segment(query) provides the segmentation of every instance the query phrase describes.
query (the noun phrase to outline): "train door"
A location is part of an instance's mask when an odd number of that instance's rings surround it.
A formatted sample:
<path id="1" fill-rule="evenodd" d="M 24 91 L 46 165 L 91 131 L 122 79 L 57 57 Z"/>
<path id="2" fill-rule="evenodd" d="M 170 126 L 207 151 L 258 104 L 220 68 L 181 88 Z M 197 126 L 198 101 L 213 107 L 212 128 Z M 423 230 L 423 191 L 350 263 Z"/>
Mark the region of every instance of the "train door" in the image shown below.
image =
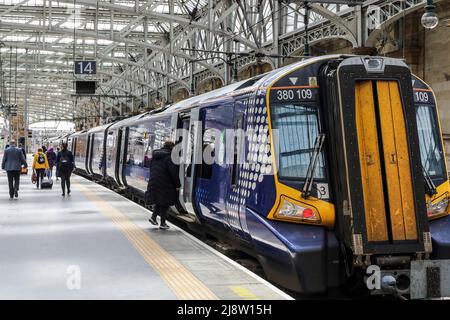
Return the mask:
<path id="1" fill-rule="evenodd" d="M 244 145 L 245 137 L 244 126 L 245 108 L 247 103 L 247 99 L 243 100 L 237 100 L 234 105 L 233 130 L 233 135 L 227 135 L 227 139 L 230 138 L 231 146 L 228 146 L 227 150 L 232 150 L 233 153 L 231 159 L 226 158 L 230 160 L 229 173 L 229 184 L 227 201 L 226 203 L 227 207 L 228 223 L 233 230 L 239 233 L 243 230 L 249 232 L 245 226 L 245 210 L 242 206 L 241 201 L 241 187 L 238 183 L 240 164 L 244 162 L 242 158 L 244 154 L 245 144 Z"/>
<path id="2" fill-rule="evenodd" d="M 197 163 L 197 168 L 195 176 L 195 204 L 202 216 L 213 220 L 221 226 L 230 227 L 230 222 L 240 230 L 239 219 L 237 215 L 228 215 L 227 210 L 227 203 L 231 181 L 230 161 L 227 161 L 227 152 L 231 148 L 226 146 L 232 142 L 231 136 L 227 140 L 227 135 L 233 128 L 233 103 L 229 103 L 216 106 L 209 106 L 201 109 L 199 118 L 201 125 L 201 136 L 200 142 L 197 146 L 198 151 L 202 156 Z"/>
<path id="3" fill-rule="evenodd" d="M 119 163 L 117 175 L 118 180 L 122 185 L 127 186 L 126 179 L 124 173 L 124 162 L 125 162 L 128 145 L 128 135 L 129 129 L 130 128 L 127 127 L 123 128 L 118 129 L 121 133 L 120 146 Z"/>
<path id="4" fill-rule="evenodd" d="M 123 185 L 120 174 L 121 170 L 122 149 L 122 140 L 123 142 L 122 135 L 122 129 L 118 128 L 115 134 L 117 135 L 114 146 L 114 148 L 113 152 L 115 153 L 114 158 L 114 170 L 113 174 L 117 183 L 119 186 Z"/>
<path id="5" fill-rule="evenodd" d="M 196 108 L 191 110 L 189 114 L 181 116 L 181 129 L 178 138 L 182 135 L 182 149 L 180 165 L 180 181 L 181 185 L 180 190 L 180 201 L 188 212 L 193 213 L 195 212 L 193 205 L 194 177 L 197 168 L 195 164 L 199 161 L 198 157 L 199 157 L 196 147 L 201 145 L 201 132 L 199 129 L 199 109 Z"/>
<path id="6" fill-rule="evenodd" d="M 87 154 L 87 162 L 86 169 L 89 174 L 93 174 L 92 166 L 94 149 L 95 141 L 95 133 L 93 133 L 88 135 L 89 146 Z"/>
<path id="7" fill-rule="evenodd" d="M 77 137 L 73 137 L 75 138 L 72 138 L 72 144 L 71 149 L 72 153 L 74 156 L 74 160 L 75 162 L 76 152 L 76 147 L 77 141 Z"/>
<path id="8" fill-rule="evenodd" d="M 358 58 L 353 63 L 348 62 L 340 65 L 336 70 L 328 70 L 327 95 L 336 97 L 335 103 L 328 101 L 327 109 L 329 133 L 334 139 L 328 139 L 332 145 L 329 152 L 338 156 L 335 162 L 339 162 L 342 168 L 334 167 L 336 174 L 334 178 L 337 196 L 338 225 L 341 229 L 343 237 L 355 255 L 410 253 L 422 253 L 432 251 L 424 201 L 424 189 L 422 172 L 420 166 L 410 74 L 407 68 L 394 68 L 391 75 L 386 70 L 382 73 L 369 73 L 364 62 L 357 64 Z"/>
<path id="9" fill-rule="evenodd" d="M 91 135 L 90 135 L 86 133 L 86 145 L 85 162 L 84 164 L 86 172 L 89 174 L 91 173 L 89 169 L 90 169 L 89 163 L 91 151 L 91 143 L 92 145 L 91 139 Z"/>
<path id="10" fill-rule="evenodd" d="M 356 82 L 355 87 L 355 108 L 357 137 L 361 168 L 361 176 L 362 180 L 367 234 L 368 241 L 388 241 L 391 237 L 393 241 L 404 240 L 418 240 L 416 214 L 414 205 L 409 152 L 407 141 L 405 120 L 403 114 L 401 97 L 397 81 L 375 81 L 365 80 Z"/>

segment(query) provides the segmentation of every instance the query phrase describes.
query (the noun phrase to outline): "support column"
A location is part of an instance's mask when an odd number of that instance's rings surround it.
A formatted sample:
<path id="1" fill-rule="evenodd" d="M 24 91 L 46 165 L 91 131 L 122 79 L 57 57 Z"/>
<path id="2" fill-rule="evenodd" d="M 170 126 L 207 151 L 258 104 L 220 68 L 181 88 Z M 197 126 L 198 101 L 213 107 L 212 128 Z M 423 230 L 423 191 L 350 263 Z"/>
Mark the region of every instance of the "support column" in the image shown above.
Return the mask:
<path id="1" fill-rule="evenodd" d="M 357 5 L 355 8 L 356 26 L 357 47 L 352 48 L 352 53 L 358 55 L 377 55 L 377 49 L 374 47 L 365 47 L 365 43 L 367 35 L 366 32 L 367 29 L 365 17 L 365 11 L 364 13 L 361 5 Z"/>
<path id="2" fill-rule="evenodd" d="M 191 64 L 190 83 L 190 90 L 189 95 L 194 97 L 195 93 L 194 73 L 195 71 L 195 62 L 192 62 Z M 195 44 L 196 38 L 195 33 L 193 33 L 191 39 L 191 49 L 195 49 Z M 192 51 L 192 55 L 194 58 L 195 59 L 197 55 L 195 51 Z"/>
<path id="3" fill-rule="evenodd" d="M 27 73 L 26 80 L 26 87 L 24 101 L 24 133 L 25 138 L 24 147 L 27 153 L 28 151 L 28 139 L 29 119 L 28 111 L 29 107 L 29 83 L 28 68 L 28 64 L 26 64 L 26 75 Z M 28 49 L 26 49 L 25 52 L 25 58 L 27 62 L 28 56 Z"/>
<path id="4" fill-rule="evenodd" d="M 224 77 L 225 85 L 227 85 L 231 84 L 232 78 L 231 74 L 232 70 L 232 67 L 228 64 L 226 63 L 224 67 Z M 226 52 L 232 52 L 233 50 L 233 39 L 230 37 L 226 36 L 225 49 Z M 232 15 L 228 15 L 225 19 L 224 22 L 225 26 L 225 30 L 232 30 Z M 224 13 L 232 4 L 233 3 L 229 0 L 225 1 L 223 5 L 224 5 L 223 9 Z"/>
<path id="5" fill-rule="evenodd" d="M 280 16 L 279 3 L 278 1 L 274 1 L 273 11 L 272 15 L 273 41 L 273 53 L 277 55 L 279 55 L 280 54 L 279 49 L 280 21 Z M 280 66 L 280 58 L 274 58 L 274 64 L 275 68 L 279 68 Z"/>

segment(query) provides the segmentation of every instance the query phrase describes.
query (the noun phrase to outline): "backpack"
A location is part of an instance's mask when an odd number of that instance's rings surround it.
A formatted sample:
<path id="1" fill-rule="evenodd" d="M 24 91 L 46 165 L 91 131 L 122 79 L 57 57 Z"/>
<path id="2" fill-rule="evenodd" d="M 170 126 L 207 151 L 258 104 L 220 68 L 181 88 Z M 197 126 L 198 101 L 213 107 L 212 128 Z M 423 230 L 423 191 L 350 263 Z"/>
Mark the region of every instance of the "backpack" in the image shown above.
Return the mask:
<path id="1" fill-rule="evenodd" d="M 38 164 L 44 164 L 45 162 L 45 158 L 43 154 L 39 153 L 38 156 L 37 160 Z"/>
<path id="2" fill-rule="evenodd" d="M 60 162 L 60 170 L 65 171 L 66 171 L 70 170 L 71 166 L 71 162 L 69 157 L 67 153 L 61 153 Z"/>

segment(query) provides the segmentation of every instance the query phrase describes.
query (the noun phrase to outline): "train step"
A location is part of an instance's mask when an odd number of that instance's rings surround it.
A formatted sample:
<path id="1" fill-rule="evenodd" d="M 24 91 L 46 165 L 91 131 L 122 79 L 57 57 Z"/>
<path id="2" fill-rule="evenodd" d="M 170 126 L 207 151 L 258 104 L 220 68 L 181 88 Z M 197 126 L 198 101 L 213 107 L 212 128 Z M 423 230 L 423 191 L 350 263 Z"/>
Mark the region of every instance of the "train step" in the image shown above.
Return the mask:
<path id="1" fill-rule="evenodd" d="M 189 215 L 188 215 L 182 214 L 184 215 L 176 215 L 177 218 L 184 221 L 188 223 L 194 223 L 196 221 L 195 218 Z"/>

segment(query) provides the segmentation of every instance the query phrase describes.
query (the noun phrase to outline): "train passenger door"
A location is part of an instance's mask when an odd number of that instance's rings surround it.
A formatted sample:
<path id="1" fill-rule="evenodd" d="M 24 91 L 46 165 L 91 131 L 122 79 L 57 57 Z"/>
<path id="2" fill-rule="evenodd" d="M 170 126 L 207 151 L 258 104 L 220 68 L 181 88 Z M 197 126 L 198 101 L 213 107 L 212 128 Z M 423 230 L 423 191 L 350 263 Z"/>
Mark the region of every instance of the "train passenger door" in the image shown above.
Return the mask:
<path id="1" fill-rule="evenodd" d="M 127 147 L 128 137 L 128 131 L 129 131 L 128 127 L 124 127 L 126 128 L 119 128 L 119 133 L 121 137 L 120 142 L 120 148 L 118 166 L 117 178 L 121 185 L 127 186 L 126 181 L 124 175 L 124 162 L 126 158 Z"/>
<path id="2" fill-rule="evenodd" d="M 233 103 L 205 107 L 200 110 L 200 117 L 201 125 L 203 129 L 197 149 L 202 156 L 199 160 L 195 177 L 195 204 L 202 216 L 212 220 L 219 225 L 228 228 L 230 225 L 230 217 L 227 212 L 227 199 L 231 181 L 230 180 L 231 171 L 229 169 L 229 164 L 226 158 L 228 149 L 227 144 L 233 141 L 227 138 L 227 132 L 233 128 Z M 239 219 L 233 220 L 235 225 L 239 225 Z"/>
<path id="3" fill-rule="evenodd" d="M 113 167 L 113 171 L 111 174 L 114 178 L 114 179 L 119 186 L 123 184 L 122 183 L 120 177 L 120 160 L 122 155 L 121 151 L 122 137 L 122 132 L 121 128 L 118 128 L 114 133 L 115 138 L 114 141 L 115 142 L 113 148 L 112 152 L 113 154 L 113 161 L 112 165 Z"/>
<path id="4" fill-rule="evenodd" d="M 177 137 L 176 136 L 177 142 L 181 136 L 182 138 L 182 148 L 180 166 L 180 181 L 181 185 L 179 195 L 181 204 L 183 204 L 186 210 L 191 213 L 194 213 L 193 201 L 194 181 L 196 169 L 196 164 L 199 160 L 199 156 L 196 147 L 201 144 L 201 130 L 199 130 L 199 109 L 195 108 L 188 114 L 181 116 L 181 121 L 180 128 L 183 130 L 178 130 Z"/>
<path id="5" fill-rule="evenodd" d="M 88 174 L 91 174 L 90 167 L 90 157 L 92 149 L 92 141 L 91 136 L 90 134 L 86 134 L 86 140 L 87 142 L 85 160 L 85 169 Z"/>
<path id="6" fill-rule="evenodd" d="M 431 252 L 431 246 L 428 225 L 426 218 L 425 198 L 422 171 L 418 169 L 420 165 L 410 73 L 407 68 L 397 69 L 391 75 L 385 70 L 382 77 L 370 73 L 362 62 L 358 67 L 356 58 L 354 64 L 342 66 L 328 73 L 327 95 L 336 97 L 334 103 L 329 101 L 327 106 L 328 130 L 333 139 L 328 139 L 330 145 L 330 154 L 336 155 L 334 171 L 337 210 L 339 215 L 337 226 L 346 230 L 342 236 L 355 255 L 408 253 Z"/>
<path id="7" fill-rule="evenodd" d="M 239 178 L 240 164 L 244 162 L 242 158 L 244 154 L 245 145 L 244 143 L 245 139 L 244 124 L 245 110 L 247 99 L 244 100 L 237 100 L 234 105 L 233 129 L 232 134 L 227 134 L 227 140 L 229 140 L 227 150 L 232 150 L 232 155 L 227 155 L 227 161 L 229 161 L 229 180 L 230 180 L 226 205 L 227 205 L 228 222 L 231 228 L 239 233 L 242 231 L 248 232 L 245 222 L 245 209 L 242 208 L 241 199 L 241 187 L 238 182 Z"/>

